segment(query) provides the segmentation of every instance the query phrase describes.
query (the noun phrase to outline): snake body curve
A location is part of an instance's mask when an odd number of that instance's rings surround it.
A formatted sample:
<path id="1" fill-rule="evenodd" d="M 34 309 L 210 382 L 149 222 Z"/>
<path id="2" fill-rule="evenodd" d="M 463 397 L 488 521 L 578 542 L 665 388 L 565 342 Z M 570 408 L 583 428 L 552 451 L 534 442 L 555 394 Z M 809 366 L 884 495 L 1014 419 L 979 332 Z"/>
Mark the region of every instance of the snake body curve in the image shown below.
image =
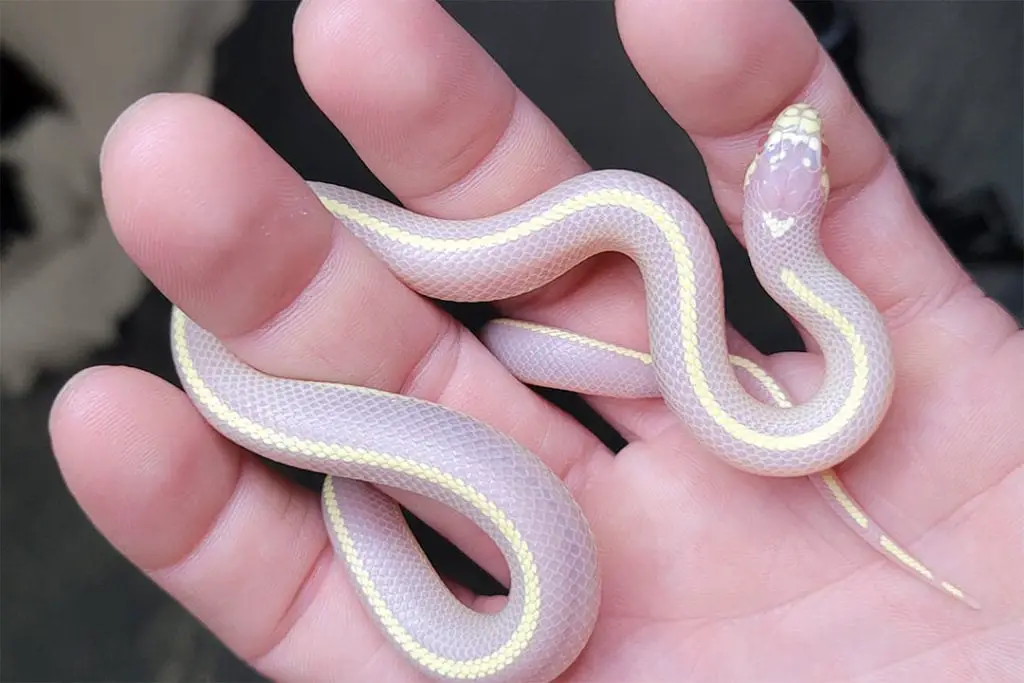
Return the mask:
<path id="1" fill-rule="evenodd" d="M 438 299 L 468 302 L 504 299 L 539 288 L 598 252 L 619 251 L 635 260 L 645 282 L 651 351 L 642 353 L 529 323 L 496 321 L 484 335 L 485 343 L 523 381 L 606 395 L 659 395 L 708 450 L 739 469 L 766 476 L 812 475 L 835 510 L 891 558 L 954 596 L 966 599 L 957 587 L 939 580 L 881 533 L 848 496 L 830 469 L 856 451 L 873 434 L 889 406 L 893 380 L 891 350 L 881 317 L 866 298 L 830 264 L 821 251 L 817 232 L 828 194 L 819 114 L 807 105 L 793 105 L 779 115 L 746 177 L 744 232 L 754 269 L 765 288 L 817 341 L 828 365 L 819 392 L 805 403 L 793 405 L 761 368 L 727 352 L 721 278 L 714 242 L 697 212 L 670 188 L 650 178 L 627 171 L 595 171 L 573 178 L 512 210 L 483 219 L 452 221 L 421 216 L 371 196 L 337 186 L 310 183 L 323 205 L 415 291 Z M 497 682 L 551 681 L 575 661 L 593 631 L 599 605 L 600 584 L 596 546 L 585 517 L 560 480 L 535 456 L 491 427 L 435 404 L 365 388 L 268 376 L 238 360 L 211 334 L 175 308 L 172 317 L 172 351 L 182 384 L 204 417 L 226 437 L 264 457 L 326 474 L 322 504 L 328 530 L 372 619 L 417 669 L 435 679 Z M 401 488 L 435 499 L 468 517 L 494 540 L 506 558 L 512 577 L 507 606 L 497 615 L 478 614 L 456 600 L 433 571 L 394 504 L 372 484 Z"/>

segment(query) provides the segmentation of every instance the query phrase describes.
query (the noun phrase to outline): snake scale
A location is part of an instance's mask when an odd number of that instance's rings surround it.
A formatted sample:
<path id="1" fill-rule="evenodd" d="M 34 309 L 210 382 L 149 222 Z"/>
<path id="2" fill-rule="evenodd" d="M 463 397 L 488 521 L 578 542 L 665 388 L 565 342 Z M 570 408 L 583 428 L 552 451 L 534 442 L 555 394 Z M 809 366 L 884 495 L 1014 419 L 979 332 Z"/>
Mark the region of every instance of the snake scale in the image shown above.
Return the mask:
<path id="1" fill-rule="evenodd" d="M 497 319 L 482 332 L 484 343 L 523 382 L 604 396 L 660 397 L 711 453 L 743 471 L 765 476 L 810 476 L 831 507 L 861 536 L 893 561 L 946 593 L 974 605 L 959 588 L 939 578 L 879 529 L 848 495 L 832 468 L 858 450 L 878 427 L 891 402 L 894 377 L 892 352 L 883 320 L 870 301 L 825 258 L 818 238 L 829 189 L 820 113 L 806 104 L 795 104 L 780 112 L 749 168 L 744 183 L 743 230 L 752 265 L 764 289 L 816 339 L 827 365 L 820 389 L 808 401 L 795 405 L 761 367 L 727 351 L 721 271 L 712 237 L 695 209 L 668 186 L 643 175 L 620 170 L 592 171 L 570 179 L 510 211 L 486 218 L 456 221 L 426 217 L 368 195 L 332 185 L 310 183 L 325 207 L 412 289 L 427 297 L 460 302 L 496 301 L 537 289 L 598 252 L 616 251 L 630 256 L 641 272 L 646 291 L 650 352 L 642 352 L 529 322 Z M 185 390 L 206 419 L 227 438 L 264 457 L 325 474 L 322 508 L 327 528 L 371 619 L 416 668 L 433 679 L 498 682 L 551 681 L 576 660 L 596 626 L 601 585 L 596 545 L 585 516 L 562 482 L 534 455 L 488 425 L 433 403 L 362 387 L 268 376 L 237 359 L 212 335 L 175 308 L 170 326 L 174 359 Z M 498 614 L 480 614 L 458 602 L 431 568 L 394 503 L 373 484 L 400 488 L 432 498 L 467 516 L 496 542 L 511 568 L 508 603 Z"/>

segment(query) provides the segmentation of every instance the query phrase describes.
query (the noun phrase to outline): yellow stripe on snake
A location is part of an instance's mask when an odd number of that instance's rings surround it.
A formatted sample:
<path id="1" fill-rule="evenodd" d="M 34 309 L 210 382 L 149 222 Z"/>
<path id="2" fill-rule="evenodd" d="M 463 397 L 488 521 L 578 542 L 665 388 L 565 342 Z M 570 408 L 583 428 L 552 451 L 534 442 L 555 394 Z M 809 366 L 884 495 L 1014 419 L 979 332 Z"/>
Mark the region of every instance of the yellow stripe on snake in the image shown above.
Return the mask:
<path id="1" fill-rule="evenodd" d="M 777 117 L 745 180 L 744 233 L 754 270 L 768 293 L 815 338 L 827 363 L 820 390 L 797 406 L 761 367 L 727 351 L 720 268 L 713 241 L 698 213 L 672 189 L 650 178 L 626 171 L 595 171 L 573 178 L 513 210 L 484 219 L 451 221 L 418 215 L 374 197 L 336 186 L 310 183 L 325 207 L 387 264 L 397 277 L 423 296 L 462 302 L 501 300 L 539 288 L 600 251 L 619 251 L 633 258 L 644 278 L 651 352 L 645 353 L 528 322 L 496 320 L 484 331 L 483 341 L 514 376 L 528 383 L 608 396 L 661 397 L 708 451 L 743 471 L 766 476 L 809 476 L 835 511 L 882 554 L 946 593 L 974 606 L 959 588 L 937 577 L 878 528 L 848 495 L 831 468 L 855 453 L 875 431 L 888 410 L 894 380 L 890 344 L 880 315 L 865 297 L 825 259 L 817 239 L 828 191 L 819 114 L 807 105 L 793 105 Z M 584 514 L 561 481 L 533 454 L 488 425 L 433 403 L 361 387 L 269 376 L 239 361 L 212 335 L 175 308 L 172 320 L 172 349 L 182 384 L 205 418 L 226 437 L 264 457 L 325 474 L 323 504 L 325 523 L 370 616 L 413 666 L 436 679 L 497 682 L 551 681 L 567 668 L 585 647 L 597 620 L 601 583 L 595 542 Z M 496 615 L 479 614 L 457 601 L 433 570 L 405 523 L 397 505 L 374 485 L 397 487 L 431 498 L 467 516 L 494 540 L 506 558 L 512 576 L 507 605 Z"/>

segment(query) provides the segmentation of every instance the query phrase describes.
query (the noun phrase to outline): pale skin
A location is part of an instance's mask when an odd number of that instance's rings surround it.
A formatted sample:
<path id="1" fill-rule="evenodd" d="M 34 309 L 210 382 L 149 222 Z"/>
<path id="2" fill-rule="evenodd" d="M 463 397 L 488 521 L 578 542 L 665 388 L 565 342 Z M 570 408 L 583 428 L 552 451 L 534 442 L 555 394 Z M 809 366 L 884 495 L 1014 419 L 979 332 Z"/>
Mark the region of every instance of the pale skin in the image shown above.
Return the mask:
<path id="1" fill-rule="evenodd" d="M 616 458 L 585 429 L 511 378 L 470 334 L 397 281 L 333 221 L 297 174 L 236 117 L 208 100 L 184 94 L 149 97 L 122 115 L 103 146 L 103 190 L 113 229 L 126 251 L 167 296 L 248 362 L 269 373 L 365 385 L 440 402 L 493 424 L 538 454 L 565 480 L 593 525 L 601 552 L 604 604 L 593 639 L 564 681 L 905 681 L 1018 681 L 1024 678 L 1024 424 L 1024 335 L 1007 312 L 985 297 L 943 246 L 915 204 L 885 146 L 790 3 L 621 0 L 616 7 L 621 38 L 636 70 L 703 154 L 720 209 L 738 231 L 742 180 L 760 137 L 782 106 L 801 99 L 819 107 L 826 123 L 832 196 L 822 233 L 827 254 L 884 312 L 896 348 L 897 387 L 892 410 L 875 439 L 838 471 L 854 496 L 904 546 L 979 600 L 976 612 L 903 573 L 863 543 L 830 512 L 806 480 L 764 480 L 732 470 L 699 450 L 659 401 L 593 400 L 593 405 L 631 441 Z M 366 617 L 325 534 L 316 493 L 294 485 L 212 431 L 178 388 L 132 368 L 103 367 L 75 376 L 54 406 L 51 427 L 55 453 L 73 495 L 112 544 L 201 620 L 231 649 L 267 676 L 283 681 L 418 680 Z M 431 1 L 309 0 L 295 19 L 295 61 L 310 95 L 383 182 L 412 210 L 451 218 L 487 215 L 513 206 L 587 168 L 570 144 L 456 23 Z M 646 348 L 638 273 L 624 258 L 599 259 L 533 295 L 503 305 L 503 314 L 561 327 L 633 348 Z M 399 494 L 399 499 L 501 579 L 505 563 L 479 531 L 437 506 Z M 814 388 L 820 366 L 812 354 L 760 357 L 736 336 L 734 349 L 762 363 L 798 399 Z M 484 610 L 501 601 L 466 597 Z"/>

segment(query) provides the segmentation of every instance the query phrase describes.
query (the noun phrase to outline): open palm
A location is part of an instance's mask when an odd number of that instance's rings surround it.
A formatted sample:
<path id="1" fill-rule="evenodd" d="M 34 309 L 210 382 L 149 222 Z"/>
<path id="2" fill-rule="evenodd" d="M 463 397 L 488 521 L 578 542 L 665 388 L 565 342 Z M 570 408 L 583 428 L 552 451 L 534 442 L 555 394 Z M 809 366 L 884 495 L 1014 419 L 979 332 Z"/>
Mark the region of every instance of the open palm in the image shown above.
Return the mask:
<path id="1" fill-rule="evenodd" d="M 839 471 L 852 493 L 898 541 L 977 598 L 983 609 L 974 612 L 886 562 L 832 515 L 806 480 L 765 480 L 738 472 L 704 454 L 660 402 L 595 399 L 592 403 L 631 443 L 614 458 L 594 436 L 515 381 L 471 335 L 403 285 L 336 223 L 298 176 L 239 120 L 209 100 L 187 95 L 150 96 L 123 114 L 107 139 L 102 164 L 107 210 L 122 246 L 166 295 L 246 361 L 272 374 L 367 385 L 437 401 L 492 423 L 538 454 L 563 478 L 591 521 L 600 548 L 604 583 L 600 618 L 591 642 L 564 679 L 586 681 L 1024 680 L 1024 423 L 1024 337 L 1008 314 L 983 296 L 939 241 L 914 203 L 884 144 L 790 2 L 730 3 L 622 0 L 617 5 L 621 35 L 635 68 L 703 153 L 721 211 L 738 230 L 743 172 L 773 115 L 791 101 L 808 100 L 823 112 L 831 155 L 832 202 L 822 231 L 826 253 L 884 312 L 896 347 L 897 387 L 892 411 L 873 441 Z M 369 622 L 327 540 L 316 495 L 288 482 L 210 429 L 178 388 L 130 368 L 95 368 L 74 378 L 54 406 L 51 430 L 57 457 L 73 494 L 111 542 L 256 668 L 279 680 L 419 680 Z M 485 215 L 514 206 L 587 167 L 565 139 L 433 0 L 402 2 L 308 0 L 295 20 L 296 61 L 309 93 L 379 177 L 412 210 L 452 218 Z M 537 293 L 504 305 L 506 313 L 638 348 L 647 347 L 638 273 L 625 259 L 601 257 Z M 482 532 L 430 502 L 399 494 L 401 501 L 500 578 L 505 564 Z M 761 359 L 739 338 L 734 348 L 762 363 L 798 399 L 813 390 L 820 370 L 815 356 L 799 354 Z"/>

